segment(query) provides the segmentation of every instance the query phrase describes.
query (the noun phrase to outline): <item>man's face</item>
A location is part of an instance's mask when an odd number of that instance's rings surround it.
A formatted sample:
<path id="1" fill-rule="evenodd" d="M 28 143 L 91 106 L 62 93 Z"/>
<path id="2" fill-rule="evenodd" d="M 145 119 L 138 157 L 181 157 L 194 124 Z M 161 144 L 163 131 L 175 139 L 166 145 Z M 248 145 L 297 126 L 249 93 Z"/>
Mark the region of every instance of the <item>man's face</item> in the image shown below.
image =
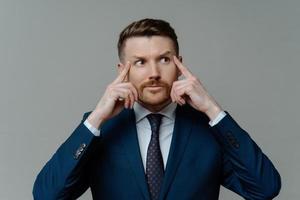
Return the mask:
<path id="1" fill-rule="evenodd" d="M 130 38 L 125 41 L 125 45 L 123 51 L 123 55 L 124 64 L 128 61 L 130 61 L 131 65 L 128 78 L 130 82 L 134 85 L 138 92 L 139 100 L 142 104 L 150 106 L 157 106 L 165 104 L 171 100 L 170 96 L 170 92 L 172 87 L 173 82 L 177 80 L 179 75 L 180 75 L 176 66 L 173 60 L 173 55 L 177 55 L 176 54 L 173 42 L 169 37 L 155 36 L 151 37 L 134 37 Z"/>

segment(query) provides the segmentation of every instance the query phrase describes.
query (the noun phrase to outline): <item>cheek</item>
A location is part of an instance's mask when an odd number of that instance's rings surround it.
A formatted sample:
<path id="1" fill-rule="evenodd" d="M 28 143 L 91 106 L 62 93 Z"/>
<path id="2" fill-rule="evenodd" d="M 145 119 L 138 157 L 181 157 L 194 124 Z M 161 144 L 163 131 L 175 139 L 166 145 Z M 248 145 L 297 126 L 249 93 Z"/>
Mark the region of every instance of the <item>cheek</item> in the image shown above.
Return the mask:
<path id="1" fill-rule="evenodd" d="M 169 82 L 173 82 L 173 81 L 178 79 L 178 71 L 176 66 L 174 65 L 172 65 L 168 67 L 163 70 L 163 78 Z"/>
<path id="2" fill-rule="evenodd" d="M 138 87 L 143 81 L 143 74 L 137 70 L 131 70 L 129 73 L 129 80 L 137 89 Z"/>

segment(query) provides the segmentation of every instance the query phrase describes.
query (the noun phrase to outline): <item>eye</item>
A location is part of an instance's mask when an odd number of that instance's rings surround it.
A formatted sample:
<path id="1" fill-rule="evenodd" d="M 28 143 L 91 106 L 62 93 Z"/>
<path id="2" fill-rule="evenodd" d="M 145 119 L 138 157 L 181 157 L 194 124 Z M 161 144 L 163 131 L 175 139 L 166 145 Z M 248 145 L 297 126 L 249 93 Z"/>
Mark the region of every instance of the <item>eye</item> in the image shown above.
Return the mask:
<path id="1" fill-rule="evenodd" d="M 170 62 L 170 58 L 166 57 L 163 57 L 159 60 L 163 63 L 169 63 Z"/>
<path id="2" fill-rule="evenodd" d="M 144 60 L 141 59 L 134 62 L 134 64 L 138 66 L 140 66 L 144 65 L 145 61 L 144 63 Z"/>

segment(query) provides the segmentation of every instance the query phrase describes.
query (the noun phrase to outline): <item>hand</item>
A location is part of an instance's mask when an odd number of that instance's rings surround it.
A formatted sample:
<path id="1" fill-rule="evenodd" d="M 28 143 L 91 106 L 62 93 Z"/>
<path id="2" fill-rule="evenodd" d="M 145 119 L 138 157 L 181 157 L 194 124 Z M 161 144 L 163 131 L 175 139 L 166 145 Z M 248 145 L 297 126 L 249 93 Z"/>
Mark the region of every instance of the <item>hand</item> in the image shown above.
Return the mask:
<path id="1" fill-rule="evenodd" d="M 171 95 L 172 101 L 177 103 L 182 106 L 187 103 L 191 105 L 195 109 L 204 113 L 212 120 L 220 113 L 222 109 L 220 107 L 214 99 L 208 93 L 198 78 L 193 75 L 177 58 L 176 56 L 173 56 L 174 62 L 179 70 L 186 79 L 175 81 L 172 86 Z"/>
<path id="2" fill-rule="evenodd" d="M 138 98 L 138 94 L 136 89 L 128 80 L 128 75 L 131 65 L 128 61 L 124 67 L 121 63 L 123 69 L 117 78 L 107 87 L 105 92 L 94 110 L 87 119 L 91 125 L 97 128 L 105 121 L 111 118 L 120 113 L 122 109 L 127 108 L 132 108 L 135 102 Z"/>

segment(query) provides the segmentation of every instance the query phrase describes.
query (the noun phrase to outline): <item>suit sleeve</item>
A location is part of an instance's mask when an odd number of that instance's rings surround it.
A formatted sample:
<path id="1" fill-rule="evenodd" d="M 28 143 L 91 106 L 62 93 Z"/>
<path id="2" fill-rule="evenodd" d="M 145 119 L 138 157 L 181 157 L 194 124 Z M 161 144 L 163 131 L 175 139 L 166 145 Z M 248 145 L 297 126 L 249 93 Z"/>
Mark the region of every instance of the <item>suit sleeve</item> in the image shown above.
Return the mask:
<path id="1" fill-rule="evenodd" d="M 35 181 L 33 189 L 33 196 L 35 200 L 74 199 L 75 199 L 85 192 L 89 186 L 87 172 L 86 168 L 96 146 L 99 139 L 99 137 L 94 136 L 89 130 L 83 123 L 89 114 L 90 113 L 86 113 L 83 118 L 81 122 L 71 135 L 58 149 L 52 157 L 46 164 L 42 169 L 38 175 Z"/>
<path id="2" fill-rule="evenodd" d="M 264 200 L 273 198 L 278 195 L 281 187 L 281 179 L 278 172 L 268 158 L 250 137 L 247 132 L 240 127 L 229 114 L 230 113 L 226 112 L 227 115 L 217 124 L 212 127 L 215 136 L 219 142 L 223 150 L 223 181 L 222 185 L 240 195 L 246 199 Z"/>

